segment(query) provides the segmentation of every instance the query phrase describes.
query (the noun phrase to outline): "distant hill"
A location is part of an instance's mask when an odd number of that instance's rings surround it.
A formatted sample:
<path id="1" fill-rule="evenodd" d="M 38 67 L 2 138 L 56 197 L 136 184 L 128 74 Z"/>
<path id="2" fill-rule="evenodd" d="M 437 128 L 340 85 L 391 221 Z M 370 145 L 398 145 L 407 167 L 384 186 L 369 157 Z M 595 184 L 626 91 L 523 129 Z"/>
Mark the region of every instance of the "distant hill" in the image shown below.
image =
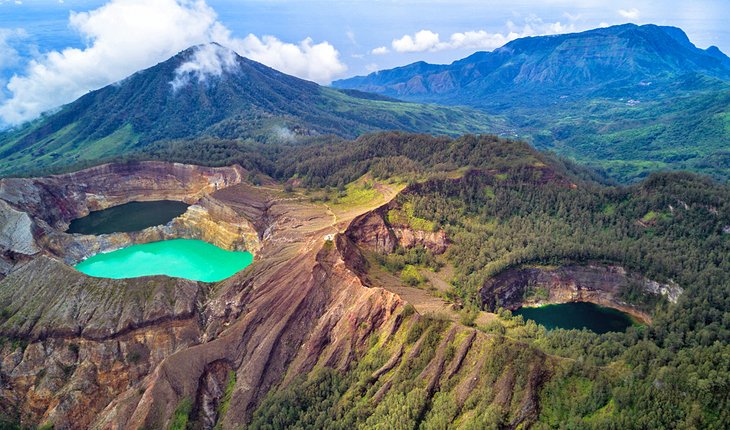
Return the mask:
<path id="1" fill-rule="evenodd" d="M 571 34 L 517 39 L 492 52 L 479 52 L 448 65 L 433 65 L 421 62 L 364 76 L 334 82 L 333 87 L 355 89 L 413 101 L 477 107 L 488 113 L 505 115 L 516 135 L 527 137 L 539 148 L 555 150 L 561 154 L 602 167 L 617 179 L 630 180 L 644 176 L 648 171 L 669 168 L 684 168 L 706 172 L 727 180 L 730 168 L 727 142 L 730 137 L 730 84 L 730 59 L 715 46 L 705 50 L 695 47 L 682 30 L 674 27 L 626 24 Z"/>
<path id="2" fill-rule="evenodd" d="M 89 93 L 74 102 L 23 127 L 0 134 L 0 175 L 25 174 L 57 170 L 78 164 L 87 164 L 142 150 L 153 142 L 205 136 L 229 139 L 250 139 L 260 142 L 290 140 L 303 136 L 330 134 L 351 138 L 368 131 L 393 129 L 455 135 L 467 132 L 483 132 L 499 130 L 499 121 L 471 109 L 432 106 L 403 102 L 379 95 L 331 89 L 287 75 L 238 55 L 224 47 L 211 44 L 190 48 L 162 63 L 133 75 L 120 82 Z"/>

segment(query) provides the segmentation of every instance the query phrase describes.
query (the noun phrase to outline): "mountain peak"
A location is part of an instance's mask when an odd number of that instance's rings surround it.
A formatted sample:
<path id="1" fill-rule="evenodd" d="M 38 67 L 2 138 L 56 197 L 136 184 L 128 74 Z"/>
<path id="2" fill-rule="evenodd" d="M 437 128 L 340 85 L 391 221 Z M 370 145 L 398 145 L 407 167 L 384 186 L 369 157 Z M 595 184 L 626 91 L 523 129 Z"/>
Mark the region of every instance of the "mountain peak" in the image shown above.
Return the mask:
<path id="1" fill-rule="evenodd" d="M 187 49 L 178 55 L 182 62 L 174 71 L 175 77 L 170 83 L 174 92 L 195 80 L 199 82 L 206 82 L 208 79 L 220 77 L 225 73 L 234 73 L 239 67 L 239 57 L 236 52 L 217 43 L 213 42 L 205 44 L 197 45 Z"/>

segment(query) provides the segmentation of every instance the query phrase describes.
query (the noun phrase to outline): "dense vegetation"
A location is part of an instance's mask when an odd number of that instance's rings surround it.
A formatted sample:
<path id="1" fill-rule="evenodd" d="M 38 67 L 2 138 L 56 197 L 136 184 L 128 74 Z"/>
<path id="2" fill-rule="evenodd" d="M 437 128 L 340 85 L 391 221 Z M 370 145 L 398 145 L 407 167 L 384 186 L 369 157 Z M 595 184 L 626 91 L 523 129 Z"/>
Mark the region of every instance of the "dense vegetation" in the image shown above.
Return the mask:
<path id="1" fill-rule="evenodd" d="M 447 367 L 459 361 L 457 350 L 469 336 L 468 330 L 457 331 L 453 336 L 449 335 L 451 322 L 430 316 L 409 319 L 390 341 L 383 341 L 373 336 L 363 357 L 350 371 L 343 373 L 327 368 L 318 368 L 307 377 L 300 376 L 282 389 L 269 395 L 255 413 L 249 428 L 267 430 L 288 428 L 309 429 L 364 429 L 401 430 L 418 428 L 427 429 L 443 429 L 455 427 L 474 430 L 508 428 L 522 421 L 521 417 L 529 406 L 522 403 L 523 397 L 534 385 L 548 364 L 540 351 L 497 337 L 479 337 L 463 361 L 470 364 L 463 371 L 441 379 L 439 390 L 434 394 L 428 380 L 434 375 L 428 365 L 435 356 L 442 354 Z M 403 359 L 383 377 L 373 378 L 398 350 L 403 351 Z M 477 379 L 470 391 L 464 391 L 464 385 Z M 479 372 L 479 378 L 473 378 L 473 371 Z"/>
<path id="2" fill-rule="evenodd" d="M 525 110 L 519 113 L 519 117 L 524 118 L 526 128 L 523 134 L 539 149 L 548 149 L 603 171 L 606 176 L 625 182 L 632 182 L 647 177 L 652 171 L 667 170 L 687 170 L 704 173 L 722 181 L 730 181 L 730 153 L 726 144 L 730 138 L 730 86 L 724 85 L 719 86 L 710 85 L 703 91 L 690 91 L 672 90 L 667 93 L 679 93 L 671 98 L 645 99 L 640 104 L 628 105 L 624 100 L 596 99 L 584 100 L 579 103 L 567 103 L 557 110 Z M 689 82 L 696 76 L 685 77 Z M 558 119 L 553 116 L 557 111 L 560 115 Z"/>
<path id="3" fill-rule="evenodd" d="M 393 133 L 367 136 L 350 143 L 338 142 L 341 151 L 318 150 L 281 152 L 270 164 L 259 161 L 256 165 L 267 166 L 271 175 L 283 179 L 296 177 L 313 187 L 336 186 L 369 171 L 376 176 L 421 179 L 398 198 L 399 207 L 389 220 L 415 220 L 423 227 L 445 229 L 452 242 L 446 257 L 456 269 L 452 295 L 468 307 L 480 307 L 479 289 L 487 278 L 509 267 L 525 264 L 556 264 L 599 261 L 622 265 L 655 280 L 675 282 L 685 289 L 676 305 L 649 294 L 629 290 L 624 293 L 652 311 L 655 320 L 649 327 L 632 327 L 625 333 L 596 334 L 586 331 L 546 330 L 501 311 L 501 322 L 480 329 L 524 341 L 551 354 L 567 358 L 542 390 L 538 428 L 726 428 L 730 420 L 730 298 L 730 188 L 706 178 L 686 173 L 655 174 L 639 184 L 628 187 L 606 187 L 589 180 L 586 173 L 568 164 L 560 164 L 522 144 L 506 142 L 493 137 L 433 138 Z M 289 425 L 303 425 L 342 407 L 340 393 L 349 389 L 349 373 L 307 380 L 276 393 L 260 409 L 261 423 L 283 412 Z M 412 265 L 434 266 L 433 258 L 419 250 L 381 261 L 395 271 L 401 271 L 403 282 L 419 282 Z M 402 428 L 431 428 L 423 416 L 406 420 Z M 428 141 L 430 152 L 419 149 Z M 430 410 L 428 417 L 442 412 Z M 453 420 L 454 414 L 439 419 Z"/>
<path id="4" fill-rule="evenodd" d="M 431 220 L 446 228 L 453 242 L 448 255 L 459 271 L 453 286 L 465 302 L 479 305 L 478 291 L 486 279 L 507 267 L 528 263 L 559 264 L 569 262 L 601 261 L 620 264 L 654 279 L 675 281 L 686 290 L 675 306 L 654 297 L 635 297 L 656 304 L 654 323 L 645 329 L 631 329 L 627 333 L 599 335 L 558 330 L 547 332 L 536 331 L 522 336 L 549 352 L 576 359 L 590 366 L 605 366 L 621 370 L 619 379 L 610 379 L 597 367 L 587 374 L 585 369 L 567 371 L 545 389 L 542 420 L 552 425 L 631 428 L 722 428 L 727 425 L 730 387 L 730 267 L 730 189 L 689 174 L 656 174 L 638 186 L 610 189 L 581 184 L 576 190 L 555 182 L 536 186 L 533 177 L 522 172 L 500 179 L 493 175 L 471 174 L 458 181 L 431 181 L 402 198 L 414 205 L 415 216 Z M 584 402 L 563 402 L 574 378 L 588 378 Z M 598 409 L 610 406 L 615 409 L 596 422 L 592 416 Z"/>
<path id="5" fill-rule="evenodd" d="M 296 143 L 264 144 L 249 141 L 223 140 L 210 138 L 163 141 L 125 159 L 130 160 L 163 160 L 219 166 L 237 164 L 255 173 L 262 173 L 283 182 L 295 178 L 302 186 L 310 188 L 339 187 L 354 181 L 368 172 L 379 178 L 399 177 L 412 180 L 447 174 L 468 166 L 483 169 L 520 169 L 552 163 L 553 168 L 575 177 L 601 181 L 603 177 L 570 162 L 558 159 L 548 154 L 538 153 L 526 144 L 503 139 L 490 135 L 477 136 L 469 135 L 456 139 L 444 136 L 436 137 L 430 135 L 395 132 L 366 134 L 352 141 L 334 137 L 311 139 Z"/>
<path id="6" fill-rule="evenodd" d="M 530 140 L 537 148 L 554 150 L 560 154 L 600 168 L 617 181 L 630 182 L 646 177 L 650 172 L 665 169 L 687 169 L 712 175 L 727 182 L 730 163 L 727 146 L 730 135 L 728 102 L 730 95 L 730 59 L 714 47 L 705 50 L 695 47 L 681 29 L 648 25 L 638 26 L 627 24 L 572 34 L 518 39 L 493 52 L 479 52 L 448 65 L 433 65 L 422 62 L 336 82 L 334 86 L 374 92 L 413 101 L 469 106 L 506 117 L 509 133 Z M 419 81 L 420 86 L 404 83 Z"/>

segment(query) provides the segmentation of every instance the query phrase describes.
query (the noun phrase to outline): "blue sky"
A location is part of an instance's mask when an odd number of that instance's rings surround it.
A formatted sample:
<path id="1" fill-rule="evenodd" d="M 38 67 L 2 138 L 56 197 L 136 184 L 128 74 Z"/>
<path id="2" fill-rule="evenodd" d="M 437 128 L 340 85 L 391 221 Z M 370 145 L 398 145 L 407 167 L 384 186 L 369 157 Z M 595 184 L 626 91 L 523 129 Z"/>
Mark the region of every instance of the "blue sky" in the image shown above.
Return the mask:
<path id="1" fill-rule="evenodd" d="M 456 0 L 343 0 L 339 1 L 267 0 L 0 0 L 0 121 L 15 123 L 32 118 L 42 111 L 70 101 L 79 95 L 122 78 L 140 68 L 149 67 L 184 48 L 186 44 L 212 40 L 227 44 L 240 53 L 289 73 L 326 84 L 332 80 L 421 60 L 446 64 L 478 50 L 491 50 L 516 37 L 569 32 L 628 22 L 678 26 L 687 32 L 691 40 L 700 47 L 717 46 L 725 52 L 730 52 L 730 0 L 673 1 L 515 0 L 478 1 Z"/>

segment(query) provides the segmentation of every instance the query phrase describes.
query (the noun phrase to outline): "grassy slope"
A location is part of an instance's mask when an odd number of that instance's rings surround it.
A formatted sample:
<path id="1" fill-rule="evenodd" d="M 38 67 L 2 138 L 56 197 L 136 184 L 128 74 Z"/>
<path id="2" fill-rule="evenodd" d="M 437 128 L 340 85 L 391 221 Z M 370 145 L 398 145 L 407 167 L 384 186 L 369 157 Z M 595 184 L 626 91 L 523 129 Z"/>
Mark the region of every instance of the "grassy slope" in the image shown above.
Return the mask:
<path id="1" fill-rule="evenodd" d="M 257 141 L 275 141 L 289 138 L 278 136 L 280 130 L 298 129 L 317 130 L 322 123 L 340 123 L 325 130 L 346 137 L 352 137 L 375 130 L 392 129 L 408 131 L 421 131 L 438 135 L 455 135 L 465 133 L 496 132 L 504 128 L 502 119 L 468 108 L 440 106 L 414 103 L 373 100 L 352 97 L 335 90 L 323 88 L 312 117 L 269 116 L 263 120 L 253 121 L 238 119 L 233 129 L 244 130 L 241 137 Z M 6 176 L 13 175 L 47 174 L 79 166 L 86 166 L 122 157 L 132 152 L 143 152 L 147 143 L 143 142 L 144 132 L 137 132 L 129 122 L 100 138 L 79 136 L 76 130 L 82 127 L 82 121 L 71 123 L 57 131 L 34 141 L 29 147 L 19 147 L 23 139 L 43 126 L 42 120 L 20 129 L 0 135 L 0 175 Z M 222 129 L 231 130 L 231 119 L 226 120 L 206 128 L 200 136 L 220 134 Z"/>

